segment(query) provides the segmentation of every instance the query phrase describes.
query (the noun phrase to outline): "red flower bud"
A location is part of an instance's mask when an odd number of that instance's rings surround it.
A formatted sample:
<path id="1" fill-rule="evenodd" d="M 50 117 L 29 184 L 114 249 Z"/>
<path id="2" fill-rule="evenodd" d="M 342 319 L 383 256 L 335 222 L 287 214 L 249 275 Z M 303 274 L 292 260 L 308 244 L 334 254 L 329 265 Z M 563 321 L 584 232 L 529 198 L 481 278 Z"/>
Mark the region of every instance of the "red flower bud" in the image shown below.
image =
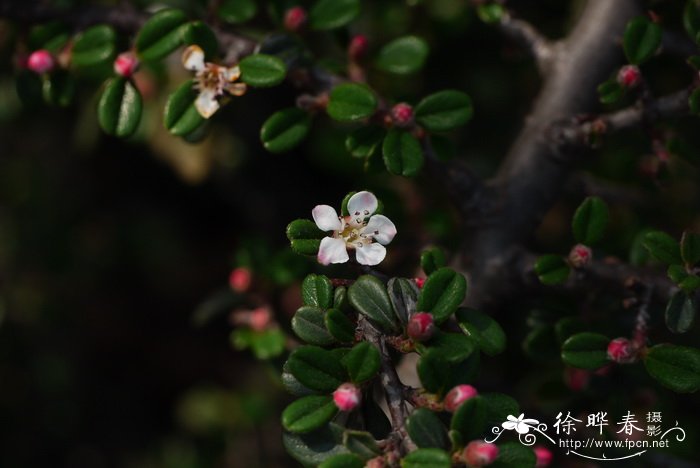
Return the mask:
<path id="1" fill-rule="evenodd" d="M 391 112 L 391 116 L 393 121 L 395 125 L 400 126 L 407 126 L 411 124 L 413 120 L 413 109 L 409 104 L 405 103 L 398 103 L 392 108 Z"/>
<path id="2" fill-rule="evenodd" d="M 232 270 L 229 277 L 229 285 L 234 291 L 242 293 L 248 290 L 251 284 L 252 280 L 252 276 L 250 271 L 248 268 L 240 267 Z"/>
<path id="3" fill-rule="evenodd" d="M 364 35 L 360 34 L 354 36 L 351 40 L 348 46 L 348 54 L 349 58 L 353 61 L 357 61 L 361 59 L 366 55 L 368 48 L 368 38 Z"/>
<path id="4" fill-rule="evenodd" d="M 592 258 L 592 250 L 588 247 L 582 244 L 576 244 L 571 250 L 568 257 L 569 261 L 574 268 L 581 268 L 587 265 L 591 262 Z"/>
<path id="5" fill-rule="evenodd" d="M 617 80 L 619 84 L 626 88 L 632 88 L 636 86 L 640 83 L 641 79 L 641 73 L 639 69 L 636 65 L 624 65 L 619 71 L 617 76 Z"/>
<path id="6" fill-rule="evenodd" d="M 564 381 L 568 388 L 576 392 L 584 390 L 588 386 L 590 379 L 591 375 L 590 371 L 584 370 L 585 369 L 571 368 L 567 367 L 564 372 Z"/>
<path id="7" fill-rule="evenodd" d="M 407 333 L 410 338 L 416 341 L 425 341 L 431 338 L 435 330 L 435 327 L 433 317 L 430 313 L 422 312 L 418 312 L 411 316 L 407 325 Z"/>
<path id="8" fill-rule="evenodd" d="M 118 55 L 114 62 L 113 67 L 116 74 L 123 77 L 128 78 L 132 76 L 139 66 L 139 62 L 135 55 L 131 52 L 125 52 Z"/>
<path id="9" fill-rule="evenodd" d="M 416 285 L 419 289 L 422 289 L 425 283 L 426 279 L 424 278 L 414 278 L 414 281 Z"/>
<path id="10" fill-rule="evenodd" d="M 266 307 L 260 307 L 250 312 L 249 320 L 249 324 L 252 329 L 258 331 L 262 331 L 268 328 L 271 322 L 272 317 L 270 310 Z"/>
<path id="11" fill-rule="evenodd" d="M 32 71 L 39 74 L 43 74 L 49 72 L 54 68 L 56 63 L 54 58 L 49 51 L 42 49 L 34 52 L 30 55 L 27 61 L 27 67 Z"/>
<path id="12" fill-rule="evenodd" d="M 477 391 L 472 385 L 462 384 L 451 389 L 446 395 L 444 399 L 444 410 L 451 412 L 455 412 L 460 405 L 466 401 L 478 395 Z"/>
<path id="13" fill-rule="evenodd" d="M 550 465 L 553 458 L 552 452 L 547 448 L 543 446 L 537 446 L 533 449 L 536 456 L 536 468 L 544 468 Z"/>
<path id="14" fill-rule="evenodd" d="M 361 403 L 361 390 L 351 383 L 344 383 L 337 388 L 333 393 L 333 400 L 336 406 L 342 411 L 349 412 L 356 408 Z"/>
<path id="15" fill-rule="evenodd" d="M 494 462 L 498 456 L 499 448 L 494 444 L 476 440 L 469 443 L 463 452 L 464 461 L 470 466 L 475 467 L 479 467 L 486 466 Z"/>
<path id="16" fill-rule="evenodd" d="M 305 9 L 301 6 L 293 7 L 286 11 L 284 19 L 284 26 L 288 31 L 293 32 L 298 32 L 306 25 L 307 19 L 307 13 Z"/>
<path id="17" fill-rule="evenodd" d="M 616 338 L 609 343 L 607 350 L 608 358 L 614 362 L 619 363 L 630 363 L 636 361 L 636 351 L 630 340 L 626 338 Z"/>

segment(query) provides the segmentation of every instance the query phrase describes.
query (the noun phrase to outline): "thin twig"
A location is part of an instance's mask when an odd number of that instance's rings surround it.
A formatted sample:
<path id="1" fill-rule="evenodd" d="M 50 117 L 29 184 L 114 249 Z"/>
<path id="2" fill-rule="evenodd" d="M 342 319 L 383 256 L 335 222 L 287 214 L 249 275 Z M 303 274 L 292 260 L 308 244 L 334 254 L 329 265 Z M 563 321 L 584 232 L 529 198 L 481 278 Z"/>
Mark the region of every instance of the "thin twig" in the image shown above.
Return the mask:
<path id="1" fill-rule="evenodd" d="M 515 17 L 509 13 L 505 13 L 498 24 L 503 33 L 515 41 L 523 45 L 533 57 L 536 61 L 539 69 L 542 74 L 547 73 L 554 55 L 554 45 L 536 29 L 533 25 L 526 21 Z"/>

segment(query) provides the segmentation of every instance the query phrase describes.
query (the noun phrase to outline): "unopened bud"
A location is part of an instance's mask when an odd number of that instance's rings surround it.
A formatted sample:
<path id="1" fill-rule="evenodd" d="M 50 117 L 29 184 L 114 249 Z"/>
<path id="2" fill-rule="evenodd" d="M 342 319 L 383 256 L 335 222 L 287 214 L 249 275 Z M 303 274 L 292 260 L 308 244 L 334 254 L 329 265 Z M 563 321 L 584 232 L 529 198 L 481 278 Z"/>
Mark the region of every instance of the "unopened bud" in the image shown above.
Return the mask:
<path id="1" fill-rule="evenodd" d="M 419 289 L 422 289 L 425 283 L 426 279 L 424 278 L 414 278 L 414 282 Z"/>
<path id="2" fill-rule="evenodd" d="M 571 250 L 568 257 L 569 261 L 574 268 L 583 268 L 591 262 L 592 258 L 592 250 L 588 247 L 582 244 L 577 244 Z"/>
<path id="3" fill-rule="evenodd" d="M 463 452 L 464 461 L 470 466 L 475 467 L 483 467 L 492 464 L 498 456 L 499 448 L 494 444 L 476 440 L 469 443 Z"/>
<path id="4" fill-rule="evenodd" d="M 56 63 L 54 58 L 49 51 L 42 49 L 31 53 L 27 60 L 27 68 L 36 73 L 41 74 L 48 73 L 54 68 Z"/>
<path id="5" fill-rule="evenodd" d="M 607 350 L 607 354 L 609 359 L 614 362 L 623 364 L 633 362 L 636 360 L 636 353 L 631 341 L 626 338 L 616 338 L 609 343 Z"/>
<path id="6" fill-rule="evenodd" d="M 591 375 L 590 371 L 582 369 L 574 368 L 567 367 L 564 372 L 564 381 L 567 387 L 573 391 L 578 392 L 584 390 L 589 384 Z"/>
<path id="7" fill-rule="evenodd" d="M 635 87 L 640 83 L 641 79 L 641 73 L 639 69 L 636 65 L 624 65 L 619 71 L 617 76 L 617 80 L 619 84 L 626 88 L 631 88 Z"/>
<path id="8" fill-rule="evenodd" d="M 362 59 L 366 55 L 368 48 L 368 38 L 364 35 L 360 34 L 354 36 L 351 40 L 348 46 L 348 55 L 351 60 L 356 61 Z"/>
<path id="9" fill-rule="evenodd" d="M 130 52 L 125 52 L 118 55 L 114 62 L 113 66 L 115 73 L 122 77 L 129 78 L 133 75 L 139 66 L 139 62 L 134 53 Z"/>
<path id="10" fill-rule="evenodd" d="M 239 267 L 232 270 L 229 276 L 229 285 L 234 291 L 242 293 L 248 290 L 251 284 L 252 280 L 252 276 L 249 268 Z"/>
<path id="11" fill-rule="evenodd" d="M 453 412 L 463 403 L 479 394 L 473 386 L 465 384 L 461 384 L 451 389 L 446 395 L 444 399 L 444 408 L 446 411 Z"/>
<path id="12" fill-rule="evenodd" d="M 551 451 L 547 448 L 543 446 L 536 446 L 533 450 L 535 454 L 536 458 L 536 468 L 544 468 L 549 466 L 553 459 L 553 455 Z"/>
<path id="13" fill-rule="evenodd" d="M 266 307 L 260 307 L 250 312 L 249 320 L 249 324 L 252 329 L 258 331 L 263 331 L 267 329 L 271 323 L 272 317 L 270 310 Z"/>
<path id="14" fill-rule="evenodd" d="M 394 124 L 401 127 L 404 126 L 409 126 L 413 121 L 413 109 L 409 104 L 405 103 L 397 103 L 391 110 L 391 116 Z"/>
<path id="15" fill-rule="evenodd" d="M 361 390 L 351 383 L 344 383 L 337 388 L 333 393 L 333 400 L 336 406 L 342 411 L 349 412 L 356 408 L 361 403 Z"/>
<path id="16" fill-rule="evenodd" d="M 307 19 L 307 13 L 305 9 L 301 6 L 293 7 L 286 11 L 284 18 L 284 26 L 288 31 L 293 32 L 298 32 L 306 25 Z"/>
<path id="17" fill-rule="evenodd" d="M 425 341 L 431 338 L 435 330 L 434 320 L 432 314 L 424 312 L 419 312 L 412 315 L 407 325 L 407 333 L 410 338 L 416 341 Z"/>

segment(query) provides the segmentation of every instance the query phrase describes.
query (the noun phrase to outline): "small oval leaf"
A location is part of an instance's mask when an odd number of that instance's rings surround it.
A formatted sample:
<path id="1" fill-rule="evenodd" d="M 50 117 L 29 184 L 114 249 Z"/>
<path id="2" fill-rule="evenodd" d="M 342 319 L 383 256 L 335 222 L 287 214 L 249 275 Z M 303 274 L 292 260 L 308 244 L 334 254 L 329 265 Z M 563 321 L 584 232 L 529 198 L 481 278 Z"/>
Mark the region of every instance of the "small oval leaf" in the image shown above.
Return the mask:
<path id="1" fill-rule="evenodd" d="M 601 334 L 586 332 L 573 335 L 566 340 L 563 345 L 561 355 L 564 362 L 570 366 L 585 369 L 594 370 L 604 366 L 609 363 L 607 355 L 607 349 L 610 339 Z"/>
<path id="2" fill-rule="evenodd" d="M 373 378 L 377 373 L 380 367 L 380 354 L 377 348 L 366 340 L 354 346 L 344 358 L 342 362 L 346 368 L 351 381 L 355 383 L 363 383 Z"/>
<path id="3" fill-rule="evenodd" d="M 609 211 L 606 203 L 598 197 L 587 197 L 584 201 L 578 208 L 575 213 L 572 222 L 572 227 L 575 238 L 577 242 L 590 246 L 594 245 L 602 238 L 608 222 L 609 216 Z"/>
<path id="4" fill-rule="evenodd" d="M 335 87 L 330 94 L 327 109 L 329 116 L 334 119 L 340 121 L 354 121 L 369 117 L 374 114 L 377 106 L 377 99 L 373 92 L 366 85 L 355 83 L 345 83 Z"/>
<path id="5" fill-rule="evenodd" d="M 275 86 L 282 82 L 286 75 L 286 67 L 283 61 L 276 57 L 264 54 L 256 54 L 247 56 L 239 64 L 241 72 L 241 81 L 249 85 L 256 87 L 270 87 Z"/>
<path id="6" fill-rule="evenodd" d="M 311 127 L 312 120 L 310 114 L 296 107 L 293 107 L 276 112 L 269 117 L 262 126 L 261 131 L 261 140 L 265 148 L 272 153 L 280 153 L 288 151 L 297 146 L 307 135 Z"/>
<path id="7" fill-rule="evenodd" d="M 443 267 L 434 272 L 427 278 L 420 295 L 417 306 L 417 310 L 423 312 L 431 312 L 437 324 L 444 321 L 455 312 L 466 296 L 467 286 L 466 280 L 464 276 L 447 267 Z"/>
<path id="8" fill-rule="evenodd" d="M 385 285 L 377 278 L 370 275 L 363 275 L 348 288 L 348 297 L 351 304 L 356 310 L 378 325 L 385 331 L 395 334 L 399 330 L 395 313 L 393 309 Z"/>
<path id="9" fill-rule="evenodd" d="M 102 128 L 106 133 L 122 137 L 129 137 L 138 127 L 142 112 L 142 100 L 139 92 L 132 82 L 122 77 L 118 77 L 110 80 L 105 87 L 100 99 L 98 106 L 98 120 Z"/>
<path id="10" fill-rule="evenodd" d="M 421 38 L 414 36 L 407 36 L 398 38 L 387 44 L 380 51 L 376 62 L 378 68 L 385 71 L 398 74 L 408 74 L 415 73 L 423 67 L 427 58 L 429 52 L 429 48 L 426 42 Z"/>
<path id="11" fill-rule="evenodd" d="M 319 428 L 331 420 L 338 410 L 331 396 L 310 395 L 299 399 L 290 404 L 282 413 L 282 423 L 284 428 L 293 433 L 307 433 Z"/>
<path id="12" fill-rule="evenodd" d="M 184 25 L 187 23 L 187 16 L 183 11 L 176 9 L 164 9 L 153 15 L 143 26 L 139 32 L 135 40 L 135 48 L 142 61 L 153 61 L 161 59 L 168 55 L 183 44 Z"/>
<path id="13" fill-rule="evenodd" d="M 197 130 L 205 121 L 196 108 L 194 103 L 197 98 L 198 94 L 194 87 L 194 80 L 188 80 L 175 90 L 169 97 L 165 105 L 164 118 L 165 127 L 174 135 L 181 136 L 185 136 Z"/>
<path id="14" fill-rule="evenodd" d="M 391 129 L 384 140 L 382 148 L 383 157 L 386 168 L 390 173 L 407 177 L 415 176 L 423 166 L 424 160 L 422 149 L 417 139 L 409 132 L 398 129 Z"/>
<path id="15" fill-rule="evenodd" d="M 465 124 L 470 120 L 473 114 L 473 107 L 471 99 L 468 95 L 462 92 L 454 90 L 445 90 L 426 97 L 416 106 L 415 113 L 417 122 L 428 130 L 436 132 L 448 131 Z"/>

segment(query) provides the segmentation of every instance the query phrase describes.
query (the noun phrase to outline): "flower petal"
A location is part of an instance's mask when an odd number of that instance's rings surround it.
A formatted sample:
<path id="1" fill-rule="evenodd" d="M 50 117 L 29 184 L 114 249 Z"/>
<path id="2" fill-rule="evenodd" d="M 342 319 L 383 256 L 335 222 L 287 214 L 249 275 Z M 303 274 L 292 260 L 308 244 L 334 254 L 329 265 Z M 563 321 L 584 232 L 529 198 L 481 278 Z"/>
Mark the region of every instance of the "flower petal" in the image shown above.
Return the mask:
<path id="1" fill-rule="evenodd" d="M 366 191 L 362 191 L 355 194 L 349 199 L 347 207 L 350 216 L 358 225 L 367 217 L 372 215 L 376 211 L 378 204 L 377 198 L 370 192 Z M 357 218 L 361 218 L 361 222 L 356 222 Z"/>
<path id="2" fill-rule="evenodd" d="M 204 61 L 204 52 L 199 46 L 195 45 L 191 45 L 184 50 L 182 57 L 182 62 L 185 69 L 192 71 L 199 71 L 203 70 L 205 66 Z"/>
<path id="3" fill-rule="evenodd" d="M 376 265 L 383 261 L 386 255 L 386 249 L 383 245 L 376 243 L 369 244 L 363 244 L 362 246 L 356 245 L 356 258 L 358 262 L 363 265 L 372 266 Z"/>
<path id="4" fill-rule="evenodd" d="M 342 224 L 334 208 L 327 205 L 318 205 L 312 209 L 312 216 L 318 228 L 324 231 L 334 231 L 342 229 Z"/>
<path id="5" fill-rule="evenodd" d="M 379 243 L 385 245 L 391 242 L 397 232 L 397 230 L 393 222 L 383 215 L 373 215 L 369 220 L 368 224 L 362 231 L 363 234 L 370 236 Z"/>
<path id="6" fill-rule="evenodd" d="M 201 90 L 195 102 L 195 106 L 200 115 L 206 119 L 210 117 L 219 109 L 220 105 L 216 98 L 216 93 L 211 90 L 205 89 Z"/>
<path id="7" fill-rule="evenodd" d="M 244 95 L 247 90 L 247 85 L 244 83 L 231 83 L 227 85 L 226 86 L 225 88 L 231 95 L 236 96 L 240 96 Z"/>
<path id="8" fill-rule="evenodd" d="M 224 74 L 225 78 L 229 81 L 232 82 L 236 80 L 240 77 L 241 73 L 240 68 L 239 66 L 233 66 L 235 67 L 230 67 L 225 69 Z"/>
<path id="9" fill-rule="evenodd" d="M 324 237 L 321 241 L 317 257 L 319 263 L 324 265 L 347 262 L 349 258 L 347 251 L 345 240 L 329 237 Z"/>

